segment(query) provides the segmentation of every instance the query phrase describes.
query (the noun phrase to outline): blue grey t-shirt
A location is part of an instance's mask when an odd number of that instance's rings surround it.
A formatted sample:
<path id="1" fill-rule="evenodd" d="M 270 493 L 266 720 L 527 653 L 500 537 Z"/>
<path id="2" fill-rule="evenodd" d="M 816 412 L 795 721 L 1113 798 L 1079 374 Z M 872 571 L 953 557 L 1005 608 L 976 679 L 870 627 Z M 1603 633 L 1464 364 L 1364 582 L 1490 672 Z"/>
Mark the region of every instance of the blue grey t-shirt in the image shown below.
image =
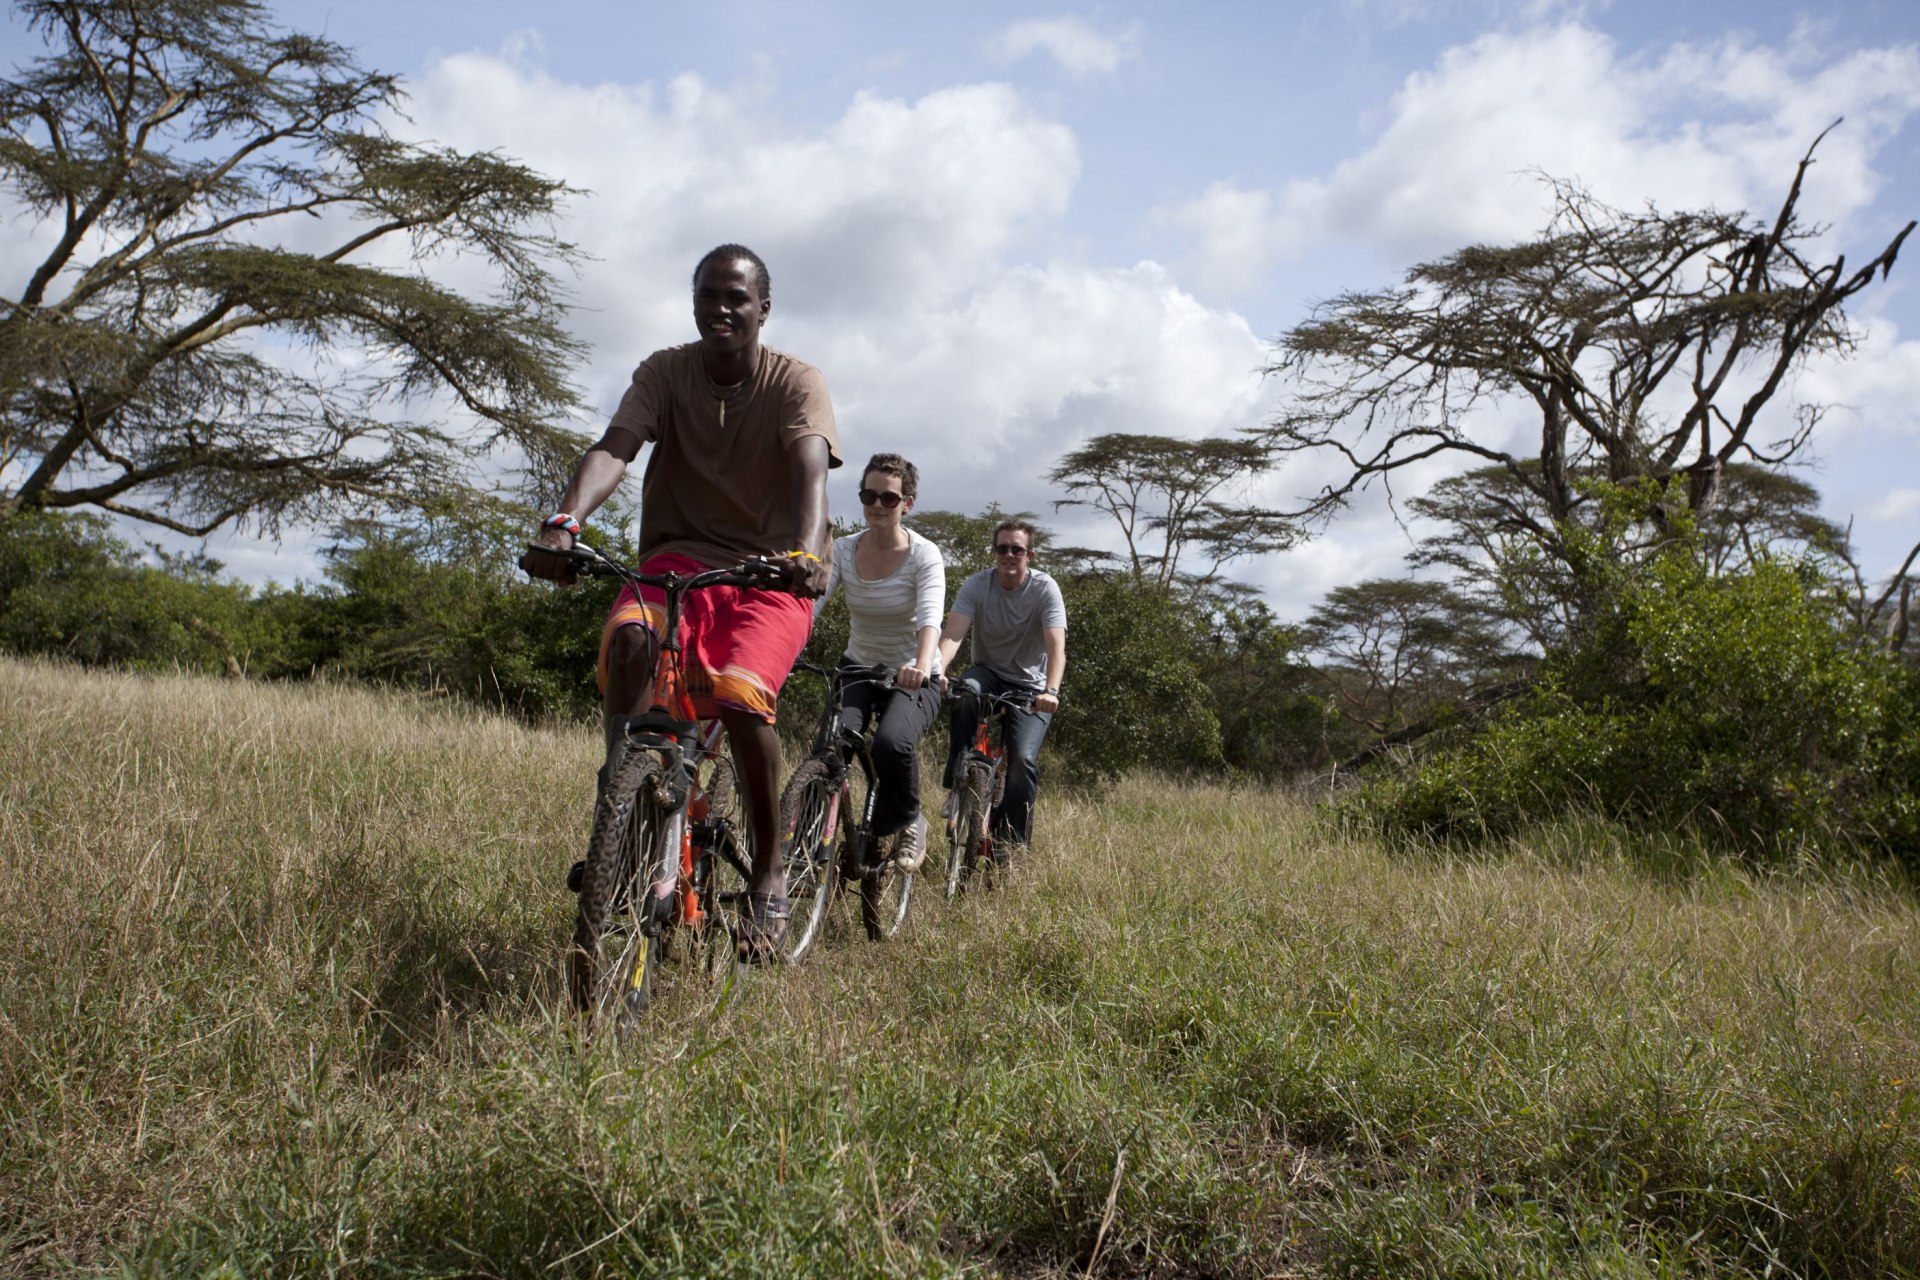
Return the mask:
<path id="1" fill-rule="evenodd" d="M 1055 580 L 1042 570 L 1030 569 L 1023 585 L 1010 591 L 998 585 L 992 568 L 971 575 L 963 581 L 954 603 L 953 611 L 971 617 L 971 659 L 974 664 L 986 666 L 1008 681 L 1037 690 L 1045 688 L 1045 629 L 1068 626 L 1063 597 Z"/>

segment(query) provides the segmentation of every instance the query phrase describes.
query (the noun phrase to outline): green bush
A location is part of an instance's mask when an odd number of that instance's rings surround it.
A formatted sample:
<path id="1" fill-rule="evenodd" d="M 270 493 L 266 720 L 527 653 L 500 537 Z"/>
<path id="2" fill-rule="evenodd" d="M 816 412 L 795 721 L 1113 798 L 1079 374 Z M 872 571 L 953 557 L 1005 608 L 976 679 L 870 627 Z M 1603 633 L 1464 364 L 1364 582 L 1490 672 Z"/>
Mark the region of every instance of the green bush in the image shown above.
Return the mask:
<path id="1" fill-rule="evenodd" d="M 596 712 L 600 703 L 593 672 L 602 628 L 616 588 L 606 580 L 589 580 L 566 590 L 530 580 L 515 566 L 532 522 L 509 515 L 483 523 L 451 523 L 405 528 L 368 524 L 350 527 L 327 572 L 334 589 L 318 641 L 333 669 L 359 679 L 441 691 L 529 718 L 572 717 Z"/>
<path id="2" fill-rule="evenodd" d="M 210 673 L 277 675 L 300 662 L 300 634 L 312 599 L 301 592 L 272 589 L 260 594 L 219 578 L 220 565 L 205 558 L 158 555 L 159 564 L 149 564 L 98 515 L 28 511 L 0 523 L 0 650 L 23 654 L 60 656 L 85 665 L 147 670 L 186 670 Z"/>
<path id="3" fill-rule="evenodd" d="M 1298 657 L 1299 629 L 1281 624 L 1264 604 L 1256 602 L 1217 610 L 1195 655 L 1220 725 L 1222 756 L 1228 767 L 1242 774 L 1265 779 L 1301 773 L 1359 749 L 1364 740 L 1358 728 L 1339 716 L 1323 699 L 1307 692 L 1316 680 L 1310 667 Z"/>
<path id="4" fill-rule="evenodd" d="M 150 565 L 100 517 L 26 514 L 0 527 L 0 651 L 62 655 L 85 665 L 185 670 L 295 680 L 315 673 L 444 694 L 534 720 L 591 716 L 600 709 L 593 665 L 614 584 L 596 579 L 567 590 L 529 581 L 515 566 L 531 522 L 526 512 L 504 509 L 407 523 L 355 522 L 338 529 L 323 584 L 256 591 L 222 578 L 214 561 L 167 556 Z M 1175 772 L 1232 766 L 1264 776 L 1299 767 L 1321 749 L 1325 716 L 1299 692 L 1301 669 L 1291 661 L 1292 634 L 1260 609 L 1210 622 L 1185 601 L 1122 575 L 1060 575 L 1070 619 L 1068 690 L 1046 750 L 1050 766 L 1066 779 L 1094 782 L 1142 765 Z M 948 597 L 983 554 L 997 508 L 975 518 L 946 515 L 939 529 L 957 548 Z M 811 733 L 823 695 L 820 681 L 796 676 L 782 695 L 780 720 L 791 741 Z M 805 657 L 830 666 L 845 648 L 849 617 L 838 595 L 819 614 Z M 944 751 L 944 726 L 929 736 L 929 751 Z M 1232 759 L 1223 746 L 1223 719 L 1232 733 Z"/>
<path id="5" fill-rule="evenodd" d="M 1763 560 L 1744 572 L 1715 577 L 1684 535 L 1643 565 L 1591 575 L 1599 605 L 1584 644 L 1548 658 L 1540 685 L 1480 730 L 1461 734 L 1421 767 L 1368 786 L 1354 802 L 1356 810 L 1397 831 L 1431 837 L 1502 837 L 1573 810 L 1591 811 L 1638 826 L 1690 833 L 1758 860 L 1857 849 L 1882 852 L 1918 867 L 1915 798 L 1920 780 L 1920 686 L 1912 672 L 1845 632 L 1822 602 L 1819 582 L 1799 567 Z"/>
<path id="6" fill-rule="evenodd" d="M 1221 763 L 1220 723 L 1195 657 L 1199 644 L 1192 610 L 1174 597 L 1124 576 L 1084 575 L 1060 581 L 1069 617 L 1067 676 L 1061 705 L 1048 741 L 1067 773 L 1079 779 L 1107 779 L 1140 765 L 1166 771 L 1217 768 Z"/>

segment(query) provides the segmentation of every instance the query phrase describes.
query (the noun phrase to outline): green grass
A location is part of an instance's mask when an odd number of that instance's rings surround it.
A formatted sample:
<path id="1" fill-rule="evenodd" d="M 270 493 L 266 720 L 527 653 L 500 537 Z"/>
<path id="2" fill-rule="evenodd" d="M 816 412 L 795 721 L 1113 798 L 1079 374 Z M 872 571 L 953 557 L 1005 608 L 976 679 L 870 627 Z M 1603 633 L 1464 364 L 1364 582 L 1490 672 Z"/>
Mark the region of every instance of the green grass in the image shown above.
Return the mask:
<path id="1" fill-rule="evenodd" d="M 1602 827 L 1566 826 L 1472 859 L 1392 854 L 1331 828 L 1297 797 L 1140 781 L 1098 797 L 1046 795 L 1036 850 L 1013 890 L 951 909 L 920 901 L 906 940 L 879 947 L 844 938 L 801 969 L 752 976 L 740 999 L 716 1015 L 689 985 L 664 985 L 644 1044 L 583 1046 L 563 1011 L 558 958 L 572 910 L 559 882 L 585 836 L 597 734 L 549 732 L 360 690 L 118 677 L 0 660 L 0 1269 L 19 1274 L 455 1276 L 807 1275 L 1408 1276 L 1920 1275 L 1920 916 L 1910 892 L 1853 878 L 1754 878 L 1700 861 L 1652 874 Z"/>

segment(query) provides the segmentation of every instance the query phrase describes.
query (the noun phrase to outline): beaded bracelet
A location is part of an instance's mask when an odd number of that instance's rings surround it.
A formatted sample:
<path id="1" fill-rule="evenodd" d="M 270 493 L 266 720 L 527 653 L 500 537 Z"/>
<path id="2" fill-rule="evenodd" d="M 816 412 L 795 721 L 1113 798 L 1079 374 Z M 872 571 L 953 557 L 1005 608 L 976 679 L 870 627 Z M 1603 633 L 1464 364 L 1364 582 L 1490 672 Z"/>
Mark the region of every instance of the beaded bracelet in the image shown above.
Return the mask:
<path id="1" fill-rule="evenodd" d="M 562 512 L 548 517 L 542 524 L 542 528 L 558 528 L 564 530 L 577 539 L 581 530 L 581 525 L 571 514 Z"/>

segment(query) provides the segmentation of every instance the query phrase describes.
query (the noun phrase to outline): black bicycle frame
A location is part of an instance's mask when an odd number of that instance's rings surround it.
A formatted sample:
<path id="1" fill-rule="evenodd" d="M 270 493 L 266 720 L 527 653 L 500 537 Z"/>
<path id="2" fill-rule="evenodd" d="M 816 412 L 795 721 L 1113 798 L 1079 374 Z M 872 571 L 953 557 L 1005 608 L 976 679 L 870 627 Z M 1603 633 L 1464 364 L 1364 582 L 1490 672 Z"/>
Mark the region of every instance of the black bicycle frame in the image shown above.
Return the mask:
<path id="1" fill-rule="evenodd" d="M 855 879 L 876 869 L 877 865 L 869 865 L 867 854 L 875 795 L 876 775 L 869 748 L 870 733 L 854 734 L 839 722 L 845 705 L 845 685 L 848 679 L 869 681 L 891 687 L 892 669 L 882 666 L 851 669 L 843 673 L 839 666 L 827 667 L 804 661 L 794 667 L 823 677 L 827 691 L 809 755 L 824 763 L 834 794 L 844 794 L 850 771 L 857 762 L 865 783 L 863 811 L 853 825 L 854 838 L 847 842 L 848 854 L 841 868 L 842 878 Z M 840 814 L 839 822 L 846 823 L 851 815 Z"/>

